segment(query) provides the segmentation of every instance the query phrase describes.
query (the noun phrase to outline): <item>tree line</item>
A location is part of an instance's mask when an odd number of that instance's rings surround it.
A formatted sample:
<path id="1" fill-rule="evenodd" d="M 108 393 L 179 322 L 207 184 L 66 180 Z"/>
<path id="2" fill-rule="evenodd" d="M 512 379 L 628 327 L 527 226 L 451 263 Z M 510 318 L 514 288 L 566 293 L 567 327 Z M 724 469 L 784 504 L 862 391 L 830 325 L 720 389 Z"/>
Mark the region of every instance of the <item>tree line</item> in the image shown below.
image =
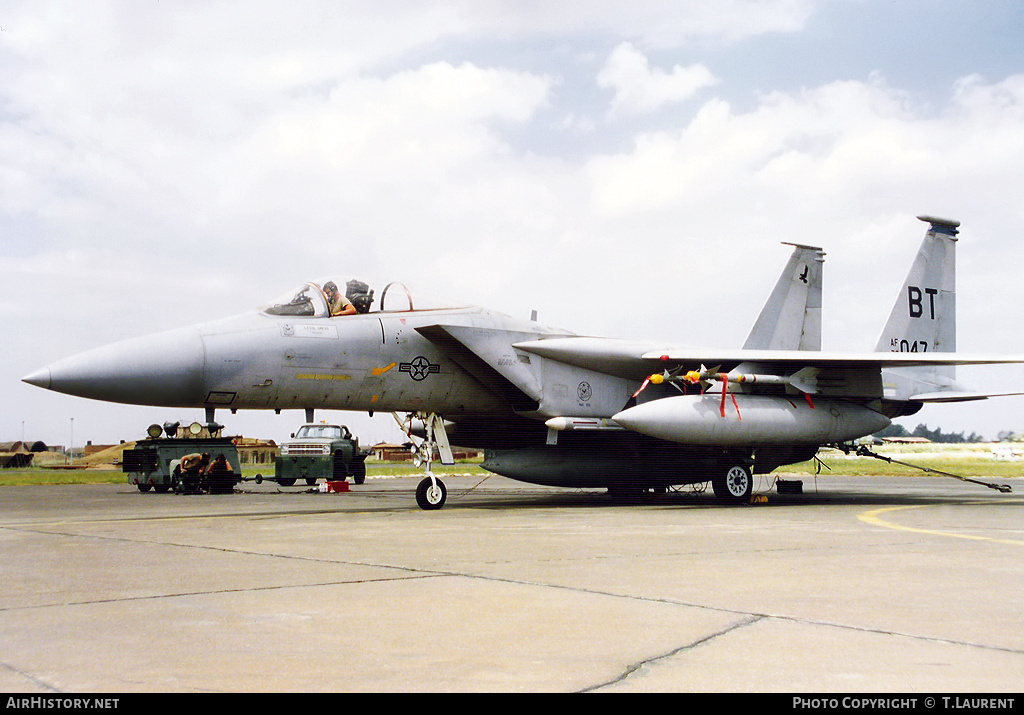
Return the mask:
<path id="1" fill-rule="evenodd" d="M 966 436 L 964 432 L 943 432 L 941 428 L 929 429 L 926 424 L 918 424 L 913 431 L 908 431 L 903 425 L 893 424 L 875 435 L 881 438 L 890 437 L 917 437 L 924 438 L 937 443 L 977 443 L 986 441 L 983 436 L 973 432 Z M 1015 435 L 1009 431 L 999 432 L 998 441 L 1009 441 Z"/>

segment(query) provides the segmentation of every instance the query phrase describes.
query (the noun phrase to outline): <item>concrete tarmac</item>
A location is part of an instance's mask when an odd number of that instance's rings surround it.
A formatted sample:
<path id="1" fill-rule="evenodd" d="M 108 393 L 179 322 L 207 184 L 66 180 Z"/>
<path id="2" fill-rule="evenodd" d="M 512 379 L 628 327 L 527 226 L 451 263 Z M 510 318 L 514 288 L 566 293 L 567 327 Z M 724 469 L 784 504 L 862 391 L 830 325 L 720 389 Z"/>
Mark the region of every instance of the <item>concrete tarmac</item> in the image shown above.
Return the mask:
<path id="1" fill-rule="evenodd" d="M 24 693 L 249 692 L 883 692 L 916 693 L 1018 692 L 1024 689 L 1024 481 L 1014 480 L 1011 495 L 938 477 L 805 479 L 803 494 L 781 495 L 766 490 L 766 504 L 721 505 L 710 494 L 672 493 L 620 504 L 598 490 L 572 491 L 529 486 L 498 477 L 445 476 L 449 502 L 441 511 L 422 512 L 414 502 L 415 478 L 369 480 L 349 493 L 326 494 L 247 483 L 230 495 L 141 494 L 131 485 L 0 487 L 0 691 Z"/>

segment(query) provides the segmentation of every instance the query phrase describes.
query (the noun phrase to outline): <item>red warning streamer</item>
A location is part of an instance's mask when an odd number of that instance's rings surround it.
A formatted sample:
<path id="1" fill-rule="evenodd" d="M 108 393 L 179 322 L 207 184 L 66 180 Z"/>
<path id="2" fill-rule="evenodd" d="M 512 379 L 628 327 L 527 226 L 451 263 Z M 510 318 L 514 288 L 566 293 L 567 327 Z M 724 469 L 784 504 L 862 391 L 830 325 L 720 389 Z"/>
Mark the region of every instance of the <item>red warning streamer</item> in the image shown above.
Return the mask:
<path id="1" fill-rule="evenodd" d="M 728 391 L 728 373 L 719 373 L 719 377 L 722 383 L 722 398 L 720 408 L 721 415 L 724 419 L 726 415 L 726 403 L 727 397 L 731 397 L 734 407 L 736 410 L 739 420 L 742 421 L 742 416 L 740 412 L 737 400 L 734 394 L 730 394 Z"/>

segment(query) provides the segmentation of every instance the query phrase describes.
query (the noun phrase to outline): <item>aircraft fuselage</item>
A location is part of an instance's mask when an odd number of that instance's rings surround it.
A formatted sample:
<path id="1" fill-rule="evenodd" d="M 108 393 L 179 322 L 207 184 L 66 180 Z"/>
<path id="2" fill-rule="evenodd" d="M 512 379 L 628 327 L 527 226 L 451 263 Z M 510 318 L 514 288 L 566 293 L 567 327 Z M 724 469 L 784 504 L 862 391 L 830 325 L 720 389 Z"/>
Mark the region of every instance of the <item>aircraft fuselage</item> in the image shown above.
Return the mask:
<path id="1" fill-rule="evenodd" d="M 958 357 L 932 348 L 954 346 L 953 253 L 957 222 L 920 216 L 931 225 L 875 352 L 867 354 L 820 352 L 822 250 L 798 244 L 742 351 L 698 350 L 663 344 L 581 336 L 473 306 L 438 302 L 392 281 L 379 291 L 358 279 L 309 281 L 255 312 L 109 345 L 59 361 L 24 378 L 29 384 L 88 398 L 124 403 L 182 408 L 228 409 L 315 410 L 420 413 L 427 439 L 444 456 L 448 443 L 488 450 L 484 466 L 508 477 L 551 485 L 643 488 L 708 481 L 726 498 L 742 499 L 751 495 L 752 474 L 812 458 L 818 446 L 859 438 L 887 427 L 891 417 L 913 413 L 923 402 L 976 399 L 982 395 L 961 389 L 952 378 L 953 365 L 1019 362 L 1018 357 Z M 416 491 L 423 508 L 438 508 L 444 501 L 444 487 L 431 475 Z"/>

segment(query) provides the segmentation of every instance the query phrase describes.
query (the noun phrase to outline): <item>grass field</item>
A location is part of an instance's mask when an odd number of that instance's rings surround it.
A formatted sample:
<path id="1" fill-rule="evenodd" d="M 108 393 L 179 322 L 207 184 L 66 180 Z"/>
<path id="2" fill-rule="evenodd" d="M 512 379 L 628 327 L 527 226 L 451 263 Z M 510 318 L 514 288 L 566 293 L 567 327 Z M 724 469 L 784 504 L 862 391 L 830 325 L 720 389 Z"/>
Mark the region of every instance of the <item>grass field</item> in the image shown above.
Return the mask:
<path id="1" fill-rule="evenodd" d="M 0 470 L 0 487 L 28 485 L 127 483 L 127 475 L 117 467 L 109 466 L 95 466 L 81 469 L 60 469 L 45 467 L 33 467 L 25 469 L 10 469 Z M 410 463 L 367 463 L 367 476 L 371 478 L 375 476 L 413 476 L 424 473 L 422 469 L 418 469 Z M 489 474 L 476 463 L 469 462 L 446 466 L 435 464 L 433 470 L 436 475 L 453 474 Z M 258 474 L 273 476 L 273 465 L 243 469 L 243 477 L 254 477 Z"/>
<path id="2" fill-rule="evenodd" d="M 1007 453 L 1011 445 L 1001 444 L 970 444 L 958 445 L 916 444 L 912 445 L 887 445 L 875 448 L 875 452 L 894 459 L 970 478 L 984 477 L 1005 479 L 1024 475 L 1024 458 L 999 457 L 997 452 Z M 850 476 L 870 476 L 891 475 L 912 477 L 928 475 L 922 471 L 866 457 L 848 456 L 839 451 L 824 449 L 819 452 L 818 459 L 781 468 L 778 473 L 787 475 Z M 120 469 L 110 466 L 93 466 L 86 469 L 61 469 L 50 467 L 0 470 L 0 487 L 20 485 L 63 484 L 126 483 L 128 478 Z M 385 476 L 415 476 L 424 472 L 410 463 L 389 463 L 367 462 L 367 474 L 369 478 Z M 451 474 L 487 475 L 477 460 L 446 466 L 435 463 L 433 471 L 438 475 Z M 274 469 L 263 466 L 243 469 L 244 476 L 252 477 L 259 473 L 272 475 Z M 1020 454 L 1021 446 L 1013 445 Z"/>
<path id="3" fill-rule="evenodd" d="M 878 447 L 873 449 L 874 453 L 904 462 L 969 478 L 984 477 L 1007 478 L 1024 475 L 1024 459 L 1000 457 L 993 450 L 993 445 L 929 445 L 903 445 Z M 868 457 L 849 456 L 833 449 L 822 449 L 818 455 L 818 459 L 782 468 L 778 471 L 793 474 L 841 475 L 846 476 L 929 476 L 920 470 Z"/>

